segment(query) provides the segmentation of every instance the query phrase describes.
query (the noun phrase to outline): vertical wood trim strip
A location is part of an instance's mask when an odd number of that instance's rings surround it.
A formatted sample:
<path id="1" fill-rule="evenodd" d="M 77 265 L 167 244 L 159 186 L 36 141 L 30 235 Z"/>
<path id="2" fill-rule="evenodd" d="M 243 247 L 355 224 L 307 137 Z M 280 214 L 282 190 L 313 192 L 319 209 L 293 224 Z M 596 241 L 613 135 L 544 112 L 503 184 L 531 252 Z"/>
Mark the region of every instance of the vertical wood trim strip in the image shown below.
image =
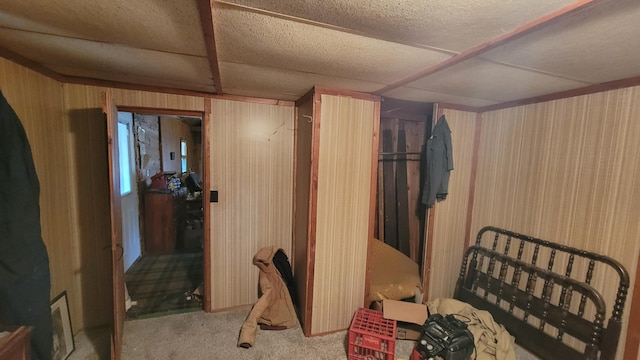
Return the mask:
<path id="1" fill-rule="evenodd" d="M 291 247 L 291 253 L 289 254 L 289 260 L 293 271 L 295 274 L 296 248 L 296 233 L 297 225 L 296 221 L 297 217 L 296 215 L 297 207 L 297 180 L 298 160 L 298 156 L 297 152 L 298 148 L 298 133 L 299 109 L 297 105 L 294 109 L 294 121 L 293 126 L 294 130 L 293 153 L 293 167 L 292 208 L 292 217 L 291 240 L 292 240 Z"/>
<path id="2" fill-rule="evenodd" d="M 210 172 L 211 150 L 210 141 L 211 103 L 211 99 L 204 99 L 204 110 L 202 124 L 201 142 L 203 145 L 204 156 L 202 160 L 203 172 L 203 183 L 205 186 L 203 193 L 203 216 L 204 220 L 203 224 L 204 272 L 204 302 L 203 307 L 205 312 L 211 312 L 212 308 L 211 304 L 212 294 L 211 279 L 212 275 L 211 258 L 211 241 L 213 240 L 210 235 L 210 205 L 208 201 L 208 195 L 210 190 Z"/>
<path id="3" fill-rule="evenodd" d="M 317 212 L 319 155 L 321 116 L 321 95 L 314 91 L 313 98 L 313 115 L 311 168 L 310 193 L 310 202 L 308 216 L 308 230 L 307 267 L 306 302 L 304 311 L 306 321 L 303 328 L 303 331 L 306 336 L 311 336 L 312 323 L 313 319 L 312 315 L 314 291 L 315 269 L 316 227 L 317 229 Z"/>
<path id="4" fill-rule="evenodd" d="M 482 114 L 477 112 L 476 117 L 475 132 L 473 148 L 472 163 L 469 190 L 466 221 L 464 241 L 464 249 L 466 250 L 470 244 L 471 230 L 473 215 L 475 192 L 475 187 L 478 163 L 479 149 L 481 140 L 482 120 Z"/>
<path id="5" fill-rule="evenodd" d="M 638 358 L 640 343 L 640 322 L 636 321 L 629 321 L 628 324 L 624 350 L 624 359 L 634 360 Z M 629 319 L 640 319 L 640 251 L 639 253 L 636 268 L 636 272 L 634 284 L 634 288 L 630 310 Z"/>
<path id="6" fill-rule="evenodd" d="M 374 107 L 374 120 L 371 160 L 371 175 L 370 198 L 370 203 L 369 230 L 367 244 L 367 252 L 365 278 L 364 306 L 369 306 L 366 302 L 369 297 L 370 289 L 370 275 L 371 269 L 370 264 L 372 252 L 372 242 L 374 237 L 376 213 L 376 201 L 377 187 L 376 185 L 378 177 L 377 171 L 378 167 L 378 152 L 379 140 L 380 118 L 380 102 L 376 100 Z"/>

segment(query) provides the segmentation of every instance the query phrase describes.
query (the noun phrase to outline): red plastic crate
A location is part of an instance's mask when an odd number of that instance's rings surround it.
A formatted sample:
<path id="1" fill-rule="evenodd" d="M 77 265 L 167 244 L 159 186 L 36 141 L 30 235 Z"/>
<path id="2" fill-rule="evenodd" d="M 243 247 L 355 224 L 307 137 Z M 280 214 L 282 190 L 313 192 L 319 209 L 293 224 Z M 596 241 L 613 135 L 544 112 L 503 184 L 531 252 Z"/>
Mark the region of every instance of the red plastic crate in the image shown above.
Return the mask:
<path id="1" fill-rule="evenodd" d="M 411 360 L 421 360 L 421 357 L 415 346 L 414 348 L 411 355 Z"/>
<path id="2" fill-rule="evenodd" d="M 384 318 L 382 312 L 363 308 L 357 310 L 352 321 L 349 332 L 349 337 L 348 360 L 394 360 L 395 349 L 396 321 Z"/>

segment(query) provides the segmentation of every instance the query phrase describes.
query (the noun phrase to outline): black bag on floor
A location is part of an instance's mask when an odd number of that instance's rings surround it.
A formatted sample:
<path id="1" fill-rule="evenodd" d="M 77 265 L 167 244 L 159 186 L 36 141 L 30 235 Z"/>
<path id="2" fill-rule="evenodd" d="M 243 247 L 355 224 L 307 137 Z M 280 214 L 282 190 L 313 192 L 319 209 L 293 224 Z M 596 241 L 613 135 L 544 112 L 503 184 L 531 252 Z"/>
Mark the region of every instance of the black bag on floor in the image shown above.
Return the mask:
<path id="1" fill-rule="evenodd" d="M 433 314 L 428 317 L 421 330 L 421 335 L 416 348 L 422 359 L 434 359 L 439 356 L 447 360 L 468 360 L 475 348 L 473 334 L 467 329 L 467 324 L 457 319 L 451 314 L 444 316 L 437 314 Z"/>

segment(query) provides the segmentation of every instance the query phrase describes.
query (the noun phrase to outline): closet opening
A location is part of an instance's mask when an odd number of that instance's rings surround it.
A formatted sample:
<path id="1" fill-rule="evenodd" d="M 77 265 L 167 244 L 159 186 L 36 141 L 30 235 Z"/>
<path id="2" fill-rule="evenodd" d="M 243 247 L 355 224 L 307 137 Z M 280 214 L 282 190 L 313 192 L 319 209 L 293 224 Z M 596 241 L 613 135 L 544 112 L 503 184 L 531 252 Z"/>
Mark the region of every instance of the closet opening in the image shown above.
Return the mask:
<path id="1" fill-rule="evenodd" d="M 404 300 L 412 298 L 417 302 L 421 302 L 423 293 L 421 277 L 424 259 L 427 208 L 421 201 L 425 174 L 424 161 L 425 144 L 431 133 L 434 104 L 401 100 L 383 97 L 381 101 L 378 155 L 375 230 L 371 246 L 370 275 L 370 293 L 369 300 L 373 301 L 385 298 Z"/>

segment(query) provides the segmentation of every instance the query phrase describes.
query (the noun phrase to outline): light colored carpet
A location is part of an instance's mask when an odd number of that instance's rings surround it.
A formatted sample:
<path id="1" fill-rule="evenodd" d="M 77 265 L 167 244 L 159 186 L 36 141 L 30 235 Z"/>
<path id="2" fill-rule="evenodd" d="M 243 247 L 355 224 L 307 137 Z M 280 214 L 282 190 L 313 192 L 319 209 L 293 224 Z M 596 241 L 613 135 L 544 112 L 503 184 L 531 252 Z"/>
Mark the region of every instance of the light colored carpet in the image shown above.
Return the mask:
<path id="1" fill-rule="evenodd" d="M 251 308 L 231 311 L 218 313 L 192 312 L 138 320 L 125 321 L 122 356 L 124 360 L 157 360 L 190 359 L 194 360 L 215 359 L 248 359 L 252 360 L 267 359 L 303 359 L 307 358 L 333 360 L 347 359 L 347 330 L 319 337 L 305 337 L 300 327 L 281 331 L 258 331 L 254 346 L 249 349 L 238 348 L 236 344 L 240 329 Z M 107 356 L 95 353 L 96 344 L 109 341 L 108 333 L 79 334 L 76 338 L 76 349 L 68 359 L 73 360 L 109 359 L 107 346 Z M 397 340 L 396 345 L 396 359 L 409 359 L 415 342 Z M 105 345 L 98 345 L 97 348 L 104 349 Z"/>
<path id="2" fill-rule="evenodd" d="M 252 360 L 267 359 L 307 359 L 334 360 L 347 359 L 347 330 L 319 337 L 305 337 L 300 327 L 282 331 L 258 331 L 254 347 L 250 349 L 243 349 L 236 346 L 239 331 L 250 309 L 246 308 L 232 311 L 217 313 L 192 312 L 125 322 L 122 357 L 125 360 L 159 360 L 188 359 L 192 360 L 219 359 L 224 360 L 248 359 Z M 109 339 L 108 331 L 76 335 L 76 349 L 68 359 L 72 360 L 85 360 L 108 359 Z M 396 340 L 396 359 L 409 359 L 414 345 L 413 341 Z M 522 360 L 536 359 L 517 347 L 517 359 Z"/>

